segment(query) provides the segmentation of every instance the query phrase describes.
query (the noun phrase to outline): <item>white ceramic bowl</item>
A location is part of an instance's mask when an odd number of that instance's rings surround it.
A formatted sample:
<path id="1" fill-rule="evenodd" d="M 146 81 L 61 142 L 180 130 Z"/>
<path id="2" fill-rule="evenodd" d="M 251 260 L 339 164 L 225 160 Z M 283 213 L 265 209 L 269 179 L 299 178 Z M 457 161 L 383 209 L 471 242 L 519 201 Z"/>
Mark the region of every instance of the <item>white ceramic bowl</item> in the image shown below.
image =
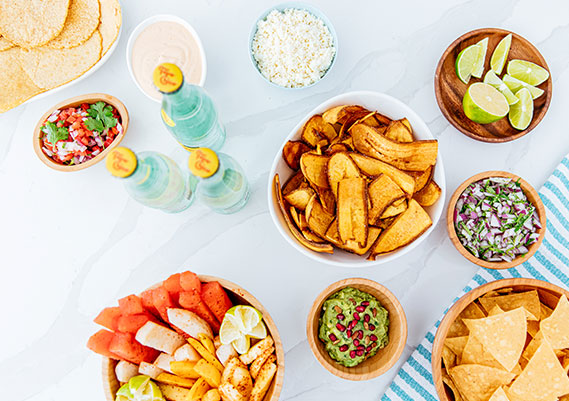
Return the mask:
<path id="1" fill-rule="evenodd" d="M 198 85 L 203 86 L 204 85 L 207 73 L 207 65 L 205 52 L 199 36 L 193 27 L 185 20 L 174 15 L 162 14 L 164 15 L 155 15 L 150 17 L 138 24 L 129 37 L 126 50 L 126 60 L 129 72 L 132 79 L 141 92 L 150 99 L 156 102 L 162 102 L 154 98 L 144 91 L 134 74 L 132 64 L 132 48 L 136 39 L 145 28 L 157 22 L 165 21 L 169 21 L 178 23 L 185 27 L 195 39 L 199 50 L 202 61 L 202 76 Z"/>
<path id="2" fill-rule="evenodd" d="M 356 104 L 385 115 L 393 119 L 407 118 L 413 127 L 415 137 L 420 140 L 434 139 L 427 125 L 413 110 L 400 101 L 388 95 L 369 91 L 358 91 L 342 94 L 324 102 L 311 111 L 299 122 L 285 139 L 276 156 L 269 174 L 268 191 L 269 210 L 274 223 L 281 234 L 295 249 L 312 259 L 326 264 L 344 267 L 368 267 L 385 263 L 393 260 L 407 253 L 416 247 L 431 233 L 438 222 L 443 211 L 446 191 L 446 186 L 443 162 L 439 151 L 433 178 L 442 190 L 439 200 L 433 206 L 425 208 L 431 218 L 433 223 L 431 227 L 417 239 L 410 244 L 386 255 L 379 255 L 375 261 L 368 261 L 362 256 L 355 255 L 335 248 L 333 254 L 320 253 L 309 250 L 300 243 L 291 235 L 279 208 L 273 189 L 273 177 L 278 172 L 281 183 L 285 183 L 293 172 L 286 164 L 282 157 L 282 149 L 288 140 L 300 140 L 301 129 L 307 120 L 315 114 L 319 114 L 332 107 L 348 104 Z"/>

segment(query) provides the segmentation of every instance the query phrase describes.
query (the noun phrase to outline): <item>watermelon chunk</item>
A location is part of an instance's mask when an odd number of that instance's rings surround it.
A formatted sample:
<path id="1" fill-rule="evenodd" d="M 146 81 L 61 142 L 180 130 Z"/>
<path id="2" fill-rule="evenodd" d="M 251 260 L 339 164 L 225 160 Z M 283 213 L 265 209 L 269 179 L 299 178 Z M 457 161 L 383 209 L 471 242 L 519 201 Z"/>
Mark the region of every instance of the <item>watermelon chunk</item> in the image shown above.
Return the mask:
<path id="1" fill-rule="evenodd" d="M 178 307 L 176 303 L 174 303 L 170 295 L 164 287 L 160 287 L 153 290 L 153 303 L 163 321 L 168 322 L 167 309 L 172 308 Z"/>
<path id="2" fill-rule="evenodd" d="M 109 308 L 104 308 L 94 320 L 94 322 L 112 331 L 116 331 L 118 326 L 118 320 L 121 315 L 121 311 L 119 307 L 107 307 Z"/>
<path id="3" fill-rule="evenodd" d="M 221 285 L 217 282 L 211 282 L 202 284 L 201 297 L 203 301 L 215 316 L 219 322 L 222 322 L 226 312 L 230 309 L 233 305 L 227 294 Z"/>
<path id="4" fill-rule="evenodd" d="M 182 290 L 182 288 L 180 282 L 180 273 L 176 273 L 176 274 L 171 275 L 168 279 L 164 281 L 163 286 L 169 293 L 172 298 L 176 303 L 178 302 L 179 294 Z"/>
<path id="5" fill-rule="evenodd" d="M 99 354 L 112 359 L 120 359 L 120 357 L 109 350 L 110 345 L 114 338 L 114 333 L 103 329 L 101 329 L 90 337 L 86 346 L 91 350 Z"/>
<path id="6" fill-rule="evenodd" d="M 140 297 L 144 308 L 145 309 L 153 315 L 158 318 L 160 318 L 160 315 L 153 302 L 153 295 L 152 288 L 141 293 Z"/>
<path id="7" fill-rule="evenodd" d="M 138 296 L 134 295 L 130 295 L 123 298 L 118 301 L 120 309 L 123 315 L 129 315 L 140 314 L 144 312 L 145 310 L 143 306 L 142 301 Z"/>
<path id="8" fill-rule="evenodd" d="M 127 333 L 136 334 L 139 328 L 140 328 L 149 321 L 155 321 L 154 317 L 150 313 L 146 312 L 142 314 L 130 315 L 123 315 L 118 318 L 117 330 L 123 333 Z"/>
<path id="9" fill-rule="evenodd" d="M 180 274 L 180 285 L 184 291 L 189 291 L 196 290 L 199 294 L 201 291 L 201 282 L 197 275 L 192 272 L 188 271 Z"/>
<path id="10" fill-rule="evenodd" d="M 113 338 L 109 346 L 109 351 L 120 357 L 120 359 L 128 361 L 132 363 L 139 364 L 142 362 L 152 362 L 157 356 L 159 352 L 148 347 L 145 347 L 137 341 L 135 339 L 134 335 L 127 333 L 115 333 Z"/>
<path id="11" fill-rule="evenodd" d="M 194 290 L 192 291 L 184 291 L 180 293 L 179 301 L 181 306 L 186 309 L 190 311 L 195 313 L 207 322 L 215 333 L 219 332 L 220 323 L 202 300 L 199 292 Z"/>

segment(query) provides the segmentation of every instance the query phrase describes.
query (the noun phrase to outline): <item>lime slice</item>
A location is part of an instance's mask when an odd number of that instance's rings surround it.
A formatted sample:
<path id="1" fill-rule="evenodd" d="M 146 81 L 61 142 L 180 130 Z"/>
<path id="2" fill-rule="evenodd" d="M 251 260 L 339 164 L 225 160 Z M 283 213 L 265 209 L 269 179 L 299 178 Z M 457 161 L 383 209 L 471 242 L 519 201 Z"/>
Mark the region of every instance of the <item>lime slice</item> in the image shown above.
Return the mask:
<path id="1" fill-rule="evenodd" d="M 481 48 L 480 52 L 476 61 L 475 61 L 472 73 L 472 76 L 479 78 L 481 78 L 483 74 L 484 70 L 484 66 L 485 62 L 489 39 L 485 38 L 477 43 L 476 45 L 480 46 Z"/>
<path id="2" fill-rule="evenodd" d="M 261 320 L 261 322 L 248 333 L 246 334 L 252 338 L 259 339 L 263 339 L 268 336 L 267 335 L 267 330 L 265 325 Z"/>
<path id="3" fill-rule="evenodd" d="M 535 99 L 541 96 L 545 91 L 541 89 L 528 84 L 525 82 L 510 76 L 511 75 L 505 74 L 503 78 L 503 82 L 508 86 L 513 93 L 517 93 L 521 88 L 527 88 L 530 92 L 532 94 L 532 98 Z"/>
<path id="4" fill-rule="evenodd" d="M 507 68 L 507 73 L 511 76 L 527 83 L 528 84 L 535 86 L 539 85 L 545 81 L 549 78 L 549 72 L 542 67 L 529 61 L 521 60 L 516 59 L 509 62 Z"/>
<path id="5" fill-rule="evenodd" d="M 493 70 L 489 70 L 486 74 L 484 78 L 484 82 L 494 87 L 505 96 L 508 103 L 510 105 L 517 103 L 519 100 L 503 81 L 499 78 Z"/>
<path id="6" fill-rule="evenodd" d="M 468 47 L 462 50 L 457 57 L 455 64 L 455 71 L 458 77 L 463 83 L 467 84 L 469 81 L 473 71 L 475 65 L 482 50 L 481 46 L 476 44 Z"/>
<path id="7" fill-rule="evenodd" d="M 240 354 L 245 354 L 250 348 L 250 339 L 248 336 L 242 335 L 241 337 L 233 341 L 232 344 L 235 350 Z"/>
<path id="8" fill-rule="evenodd" d="M 131 400 L 133 397 L 133 395 L 131 391 L 130 390 L 129 383 L 125 383 L 124 385 L 120 387 L 116 394 L 117 398 L 117 400 L 117 401 L 121 401 L 118 398 L 121 397 L 126 398 L 124 399 Z"/>
<path id="9" fill-rule="evenodd" d="M 221 343 L 225 345 L 230 344 L 234 341 L 242 336 L 242 334 L 238 324 L 233 315 L 226 314 L 221 325 L 219 333 Z"/>
<path id="10" fill-rule="evenodd" d="M 511 45 L 512 39 L 512 34 L 508 34 L 499 42 L 494 51 L 491 57 L 490 64 L 491 69 L 499 76 L 501 74 L 508 56 Z"/>
<path id="11" fill-rule="evenodd" d="M 508 102 L 503 94 L 489 84 L 477 82 L 469 87 L 463 99 L 463 109 L 467 117 L 476 123 L 485 124 L 497 121 L 507 115 L 509 108 Z"/>
<path id="12" fill-rule="evenodd" d="M 141 401 L 159 401 L 164 399 L 160 389 L 157 384 L 152 381 L 149 381 L 143 393 Z"/>
<path id="13" fill-rule="evenodd" d="M 163 401 L 164 399 L 160 390 L 156 383 L 151 381 L 150 377 L 143 375 L 139 375 L 132 378 L 117 391 L 115 401 Z"/>
<path id="14" fill-rule="evenodd" d="M 143 393 L 147 385 L 150 380 L 150 377 L 143 375 L 139 375 L 131 378 L 128 383 L 131 394 L 133 395 L 133 399 L 138 399 Z"/>
<path id="15" fill-rule="evenodd" d="M 517 92 L 516 96 L 519 98 L 519 102 L 512 106 L 509 115 L 509 121 L 513 127 L 519 130 L 524 130 L 528 127 L 532 120 L 533 116 L 533 101 L 532 96 L 530 92 L 527 88 L 522 88 Z"/>
<path id="16" fill-rule="evenodd" d="M 244 305 L 238 305 L 226 311 L 226 316 L 228 315 L 233 317 L 236 324 L 243 333 L 247 333 L 251 331 L 254 327 L 258 325 L 262 318 L 262 314 L 252 306 Z"/>

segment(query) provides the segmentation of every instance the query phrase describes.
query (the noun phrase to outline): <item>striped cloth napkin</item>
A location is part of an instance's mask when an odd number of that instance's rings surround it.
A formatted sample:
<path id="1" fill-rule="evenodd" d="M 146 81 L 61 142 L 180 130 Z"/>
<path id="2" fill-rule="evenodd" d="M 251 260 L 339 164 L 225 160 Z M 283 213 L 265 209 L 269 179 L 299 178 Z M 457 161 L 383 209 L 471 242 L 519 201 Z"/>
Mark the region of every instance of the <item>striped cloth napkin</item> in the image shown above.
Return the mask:
<path id="1" fill-rule="evenodd" d="M 547 224 L 547 231 L 542 245 L 532 258 L 520 266 L 506 270 L 489 270 L 481 268 L 478 272 L 458 296 L 455 301 L 474 288 L 494 280 L 517 277 L 534 278 L 547 281 L 566 288 L 569 286 L 569 156 L 566 156 L 539 192 L 546 210 Z M 438 397 L 433 383 L 431 367 L 431 356 L 435 333 L 440 323 L 440 319 L 426 336 L 402 367 L 391 385 L 381 399 L 383 401 L 437 401 Z"/>

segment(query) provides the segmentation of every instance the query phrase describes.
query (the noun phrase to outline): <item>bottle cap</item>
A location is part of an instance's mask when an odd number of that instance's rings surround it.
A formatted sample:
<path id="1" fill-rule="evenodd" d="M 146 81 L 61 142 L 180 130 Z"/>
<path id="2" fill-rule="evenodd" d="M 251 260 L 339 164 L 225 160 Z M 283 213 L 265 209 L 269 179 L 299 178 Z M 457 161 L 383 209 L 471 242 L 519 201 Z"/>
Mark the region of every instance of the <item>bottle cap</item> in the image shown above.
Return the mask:
<path id="1" fill-rule="evenodd" d="M 110 152 L 106 159 L 106 167 L 113 176 L 121 178 L 125 178 L 129 176 L 136 170 L 137 164 L 137 158 L 135 154 L 129 149 L 125 147 L 117 147 Z"/>
<path id="2" fill-rule="evenodd" d="M 215 152 L 208 148 L 197 148 L 192 151 L 189 158 L 188 165 L 190 170 L 193 175 L 203 178 L 207 178 L 210 177 L 216 173 L 219 167 L 219 160 Z"/>
<path id="3" fill-rule="evenodd" d="M 162 63 L 155 68 L 153 74 L 153 82 L 159 91 L 163 93 L 171 93 L 176 91 L 182 86 L 183 80 L 183 74 L 179 67 L 174 64 L 170 63 Z"/>

